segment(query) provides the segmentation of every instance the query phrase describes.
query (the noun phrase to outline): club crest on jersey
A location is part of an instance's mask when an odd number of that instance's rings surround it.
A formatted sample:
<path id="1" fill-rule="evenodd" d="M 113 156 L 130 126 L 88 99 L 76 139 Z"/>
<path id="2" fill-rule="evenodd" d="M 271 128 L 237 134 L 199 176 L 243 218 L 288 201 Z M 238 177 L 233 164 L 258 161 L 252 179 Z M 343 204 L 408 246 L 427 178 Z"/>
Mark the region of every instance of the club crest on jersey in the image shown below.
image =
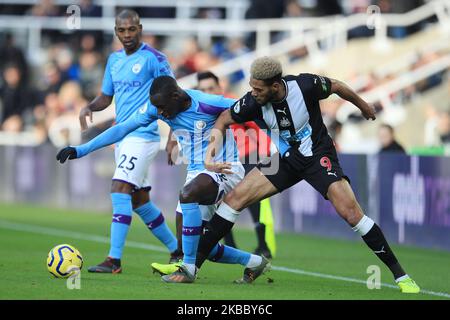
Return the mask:
<path id="1" fill-rule="evenodd" d="M 280 126 L 283 127 L 289 127 L 291 124 L 289 120 L 287 119 L 289 118 L 283 117 L 282 117 L 280 121 Z"/>
<path id="2" fill-rule="evenodd" d="M 202 130 L 206 127 L 206 122 L 202 120 L 198 121 L 196 121 L 195 124 L 197 129 Z"/>
<path id="3" fill-rule="evenodd" d="M 144 114 L 147 110 L 147 103 L 145 104 L 139 109 L 139 113 Z"/>
<path id="4" fill-rule="evenodd" d="M 142 68 L 142 66 L 138 63 L 136 64 L 134 64 L 132 68 L 133 73 L 137 74 L 138 73 L 139 73 Z"/>

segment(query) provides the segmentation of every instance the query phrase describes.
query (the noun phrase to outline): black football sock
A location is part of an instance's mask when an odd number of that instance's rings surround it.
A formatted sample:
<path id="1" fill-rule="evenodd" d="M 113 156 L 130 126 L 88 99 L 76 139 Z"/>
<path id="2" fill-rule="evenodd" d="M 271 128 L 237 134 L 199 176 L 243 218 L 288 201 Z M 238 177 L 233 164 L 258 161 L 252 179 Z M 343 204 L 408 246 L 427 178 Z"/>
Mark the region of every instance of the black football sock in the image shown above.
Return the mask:
<path id="1" fill-rule="evenodd" d="M 267 245 L 265 241 L 265 225 L 261 223 L 260 222 L 260 211 L 261 203 L 257 202 L 252 204 L 248 207 L 255 225 L 255 230 L 257 237 L 257 248 L 262 248 L 267 249 Z"/>
<path id="2" fill-rule="evenodd" d="M 257 236 L 258 244 L 258 248 L 267 249 L 268 249 L 265 239 L 265 224 L 259 223 L 257 225 L 256 223 L 255 229 Z"/>
<path id="3" fill-rule="evenodd" d="M 209 254 L 214 247 L 224 236 L 230 232 L 234 224 L 234 223 L 227 220 L 223 218 L 217 214 L 214 214 L 209 223 L 205 226 L 204 231 L 200 238 L 197 254 L 196 260 L 196 264 L 197 268 L 201 268 L 202 265 L 207 258 L 208 258 Z"/>
<path id="4" fill-rule="evenodd" d="M 260 222 L 260 202 L 256 202 L 248 206 L 248 208 L 251 214 L 253 220 L 255 224 Z"/>
<path id="5" fill-rule="evenodd" d="M 397 279 L 402 276 L 406 274 L 402 268 L 390 247 L 381 230 L 377 224 L 374 224 L 372 228 L 364 235 L 362 237 L 365 242 L 373 251 L 377 256 L 390 270 L 393 274 L 395 279 Z"/>

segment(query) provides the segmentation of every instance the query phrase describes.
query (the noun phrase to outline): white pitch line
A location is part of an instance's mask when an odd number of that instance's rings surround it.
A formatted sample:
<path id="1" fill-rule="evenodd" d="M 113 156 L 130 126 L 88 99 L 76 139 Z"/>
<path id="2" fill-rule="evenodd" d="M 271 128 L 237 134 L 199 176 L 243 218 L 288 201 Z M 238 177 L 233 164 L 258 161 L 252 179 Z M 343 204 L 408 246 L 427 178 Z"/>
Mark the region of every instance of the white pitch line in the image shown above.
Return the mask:
<path id="1" fill-rule="evenodd" d="M 77 239 L 110 244 L 110 238 L 106 237 L 89 234 L 75 232 L 71 231 L 26 224 L 10 222 L 5 220 L 0 219 L 0 228 L 24 232 L 28 232 L 46 235 L 62 236 Z M 309 276 L 355 283 L 366 284 L 366 281 L 358 279 L 321 273 L 307 271 L 299 269 L 294 269 L 281 266 L 272 266 L 272 270 L 280 271 Z M 126 240 L 126 246 L 129 247 L 167 253 L 167 249 L 162 247 L 134 241 L 130 241 Z M 448 298 L 450 299 L 450 294 L 448 293 L 431 291 L 421 289 L 421 293 L 436 296 Z M 381 283 L 381 286 L 398 290 L 397 286 L 385 283 Z"/>
<path id="2" fill-rule="evenodd" d="M 41 234 L 68 237 L 75 239 L 85 240 L 102 243 L 110 244 L 110 238 L 96 235 L 81 233 L 70 231 L 58 229 L 25 224 L 19 223 L 15 223 L 3 220 L 0 219 L 0 226 L 1 228 L 19 231 L 29 232 Z M 126 245 L 135 248 L 145 249 L 160 252 L 167 252 L 167 249 L 162 247 L 133 241 L 127 241 Z"/>
<path id="3" fill-rule="evenodd" d="M 331 275 L 322 273 L 312 272 L 299 269 L 295 269 L 284 267 L 272 266 L 272 270 L 283 271 L 293 273 L 315 277 L 324 278 L 335 280 L 338 280 L 363 284 L 366 284 L 367 282 L 363 280 L 348 277 L 338 276 Z M 448 293 L 431 291 L 429 290 L 425 290 L 421 289 L 420 292 L 425 294 L 443 297 L 450 298 L 450 294 Z M 398 286 L 390 284 L 385 283 L 381 283 L 381 286 L 396 289 L 398 290 Z"/>

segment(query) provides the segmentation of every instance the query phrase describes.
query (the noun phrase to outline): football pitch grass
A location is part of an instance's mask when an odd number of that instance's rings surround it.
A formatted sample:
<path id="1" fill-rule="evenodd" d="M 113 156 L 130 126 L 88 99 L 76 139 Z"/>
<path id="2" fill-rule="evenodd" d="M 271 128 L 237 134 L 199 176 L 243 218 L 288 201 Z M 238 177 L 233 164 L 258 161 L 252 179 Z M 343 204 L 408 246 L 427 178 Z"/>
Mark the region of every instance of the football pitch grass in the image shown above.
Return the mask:
<path id="1" fill-rule="evenodd" d="M 116 275 L 87 273 L 87 267 L 102 262 L 108 252 L 111 214 L 52 209 L 27 205 L 0 204 L 0 299 L 108 299 L 193 300 L 274 300 L 329 299 L 367 300 L 380 299 L 400 300 L 423 299 L 450 299 L 450 252 L 423 249 L 403 246 L 392 246 L 404 268 L 422 288 L 422 294 L 408 295 L 400 293 L 389 271 L 363 243 L 322 238 L 316 236 L 282 233 L 276 235 L 278 252 L 272 263 L 273 269 L 250 285 L 239 285 L 231 283 L 242 276 L 243 267 L 239 265 L 229 265 L 205 262 L 198 279 L 194 284 L 166 284 L 161 281 L 160 276 L 151 272 L 150 263 L 155 262 L 165 263 L 168 259 L 168 253 L 140 220 L 138 216 L 134 215 L 122 261 L 123 273 Z M 80 250 L 85 261 L 81 274 L 81 289 L 68 290 L 65 279 L 54 279 L 46 269 L 47 252 L 54 246 L 63 243 L 71 244 Z M 239 248 L 251 251 L 255 245 L 255 235 L 252 230 L 238 229 L 234 233 Z M 381 267 L 381 289 L 368 289 L 366 281 L 369 276 L 366 269 L 373 264 Z"/>

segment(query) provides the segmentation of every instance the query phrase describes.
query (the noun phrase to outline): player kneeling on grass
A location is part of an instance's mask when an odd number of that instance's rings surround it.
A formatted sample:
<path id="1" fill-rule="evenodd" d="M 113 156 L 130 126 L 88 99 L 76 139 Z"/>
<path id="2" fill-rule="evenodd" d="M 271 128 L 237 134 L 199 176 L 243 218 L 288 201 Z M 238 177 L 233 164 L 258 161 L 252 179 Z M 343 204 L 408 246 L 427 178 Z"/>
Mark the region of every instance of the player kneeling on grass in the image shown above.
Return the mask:
<path id="1" fill-rule="evenodd" d="M 238 153 L 232 133 L 224 146 L 224 152 L 218 154 L 218 160 L 227 159 L 233 162 L 227 175 L 209 171 L 204 169 L 204 159 L 210 131 L 220 113 L 234 104 L 235 100 L 216 95 L 209 95 L 196 90 L 182 90 L 177 84 L 176 80 L 168 76 L 162 76 L 155 79 L 150 89 L 150 102 L 145 103 L 135 114 L 125 121 L 107 130 L 87 143 L 76 147 L 67 147 L 59 151 L 56 158 L 62 163 L 69 159 L 74 159 L 82 157 L 96 150 L 121 140 L 124 136 L 140 127 L 145 127 L 160 119 L 168 124 L 180 143 L 182 154 L 189 160 L 186 181 L 179 198 L 183 219 L 182 245 L 184 253 L 183 262 L 177 266 L 175 272 L 161 277 L 165 282 L 178 283 L 191 283 L 195 281 L 197 270 L 195 264 L 199 240 L 203 232 L 204 220 L 208 220 L 216 209 L 215 205 L 224 195 L 232 190 L 243 178 L 245 171 L 238 159 Z M 215 244 L 208 253 L 208 258 L 219 263 L 240 264 L 245 266 L 244 275 L 238 282 L 243 283 L 250 283 L 270 268 L 270 263 L 266 258 L 219 244 Z"/>
<path id="2" fill-rule="evenodd" d="M 341 169 L 333 142 L 328 133 L 321 115 L 319 101 L 334 93 L 358 107 L 365 118 L 375 120 L 375 110 L 345 84 L 337 80 L 311 74 L 290 75 L 282 77 L 282 67 L 278 61 L 269 57 L 263 57 L 254 61 L 251 67 L 250 85 L 252 89 L 232 107 L 224 111 L 217 120 L 210 139 L 211 143 L 208 147 L 205 166 L 208 170 L 220 173 L 227 172 L 231 166 L 226 163 L 217 163 L 214 156 L 221 148 L 221 141 L 226 128 L 231 124 L 254 121 L 263 128 L 272 129 L 272 134 L 279 133 L 279 152 L 272 156 L 270 163 L 260 164 L 255 168 L 229 193 L 225 197 L 209 224 L 209 228 L 200 242 L 196 265 L 199 269 L 210 251 L 219 240 L 230 231 L 239 215 L 241 210 L 252 204 L 282 191 L 290 187 L 304 179 L 316 189 L 325 199 L 330 200 L 338 213 L 354 230 L 360 234 L 367 245 L 390 270 L 402 292 L 409 293 L 418 293 L 421 289 L 405 272 L 395 256 L 378 225 L 364 214 L 354 195 L 348 179 Z M 275 174 L 269 172 L 270 164 L 278 162 L 279 166 Z"/>

